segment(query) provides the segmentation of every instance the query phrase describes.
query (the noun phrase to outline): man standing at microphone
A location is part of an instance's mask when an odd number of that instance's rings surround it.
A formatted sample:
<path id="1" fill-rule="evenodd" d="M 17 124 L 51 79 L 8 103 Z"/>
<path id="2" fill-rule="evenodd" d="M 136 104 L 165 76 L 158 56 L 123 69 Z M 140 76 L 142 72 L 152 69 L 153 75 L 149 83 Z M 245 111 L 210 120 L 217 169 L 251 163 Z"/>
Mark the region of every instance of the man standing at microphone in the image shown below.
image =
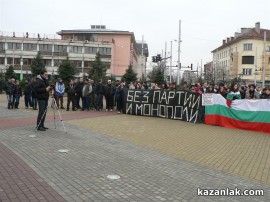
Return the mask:
<path id="1" fill-rule="evenodd" d="M 37 125 L 36 129 L 40 131 L 44 131 L 47 129 L 49 129 L 44 126 L 44 121 L 45 121 L 48 103 L 50 87 L 47 78 L 47 72 L 48 71 L 44 70 L 38 75 L 37 74 L 36 82 L 34 86 L 34 90 L 35 90 L 38 103 L 38 108 L 39 110 L 37 120 Z"/>

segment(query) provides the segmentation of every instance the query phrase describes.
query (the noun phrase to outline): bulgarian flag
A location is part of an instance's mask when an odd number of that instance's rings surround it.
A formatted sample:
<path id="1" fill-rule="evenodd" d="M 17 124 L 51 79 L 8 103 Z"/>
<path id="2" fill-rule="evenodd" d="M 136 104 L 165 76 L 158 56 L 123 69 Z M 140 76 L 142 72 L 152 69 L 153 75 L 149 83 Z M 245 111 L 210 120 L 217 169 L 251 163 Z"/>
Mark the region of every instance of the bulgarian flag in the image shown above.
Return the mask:
<path id="1" fill-rule="evenodd" d="M 229 108 L 226 98 L 218 94 L 212 94 L 212 98 L 211 103 L 205 106 L 205 123 L 211 125 L 216 125 L 230 128 L 234 128 L 254 131 L 268 133 L 270 134 L 270 100 L 264 99 L 253 100 L 249 99 L 237 100 L 233 100 Z"/>

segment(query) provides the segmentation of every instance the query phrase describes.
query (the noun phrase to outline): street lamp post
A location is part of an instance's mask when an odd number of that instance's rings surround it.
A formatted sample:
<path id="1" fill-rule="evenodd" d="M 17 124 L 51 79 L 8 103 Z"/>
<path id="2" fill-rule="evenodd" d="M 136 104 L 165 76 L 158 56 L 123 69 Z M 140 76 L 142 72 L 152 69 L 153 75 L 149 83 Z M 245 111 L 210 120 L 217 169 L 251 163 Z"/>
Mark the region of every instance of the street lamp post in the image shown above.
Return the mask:
<path id="1" fill-rule="evenodd" d="M 178 46 L 178 58 L 177 73 L 177 85 L 179 85 L 180 79 L 180 68 L 181 70 L 180 61 L 180 55 L 181 47 L 180 49 L 181 39 L 181 20 L 179 20 L 179 31 Z"/>
<path id="2" fill-rule="evenodd" d="M 22 81 L 23 77 L 22 69 L 23 61 L 22 56 L 20 59 L 20 71 L 21 69 L 20 76 L 20 81 Z"/>
<path id="3" fill-rule="evenodd" d="M 171 79 L 172 75 L 172 71 L 171 73 L 172 67 L 172 41 L 169 42 L 171 43 L 170 46 L 171 44 L 170 51 L 170 56 L 171 54 L 170 61 L 169 74 L 170 84 L 172 81 L 172 77 Z"/>

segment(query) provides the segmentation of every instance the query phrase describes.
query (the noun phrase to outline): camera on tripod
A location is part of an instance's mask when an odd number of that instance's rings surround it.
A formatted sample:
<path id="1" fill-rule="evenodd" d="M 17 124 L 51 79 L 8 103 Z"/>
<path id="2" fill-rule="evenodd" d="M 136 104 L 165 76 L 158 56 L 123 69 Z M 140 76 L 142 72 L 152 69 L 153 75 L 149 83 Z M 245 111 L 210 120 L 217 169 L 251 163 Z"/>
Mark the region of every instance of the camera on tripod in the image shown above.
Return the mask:
<path id="1" fill-rule="evenodd" d="M 55 86 L 56 85 L 52 84 L 50 86 L 50 91 L 53 90 L 55 90 Z"/>

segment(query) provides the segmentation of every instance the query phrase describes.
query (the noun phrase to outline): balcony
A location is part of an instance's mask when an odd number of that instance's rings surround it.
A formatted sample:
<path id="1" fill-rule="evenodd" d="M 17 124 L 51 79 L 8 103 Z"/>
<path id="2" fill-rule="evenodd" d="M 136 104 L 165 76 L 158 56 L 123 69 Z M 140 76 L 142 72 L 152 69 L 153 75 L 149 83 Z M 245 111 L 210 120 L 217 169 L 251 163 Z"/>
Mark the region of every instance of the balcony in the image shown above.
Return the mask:
<path id="1" fill-rule="evenodd" d="M 101 58 L 106 58 L 111 59 L 111 55 L 100 55 Z"/>
<path id="2" fill-rule="evenodd" d="M 66 52 L 53 52 L 53 56 L 61 56 L 68 57 L 68 53 Z"/>
<path id="3" fill-rule="evenodd" d="M 23 65 L 22 68 L 22 70 L 31 71 L 31 66 L 29 65 Z M 17 64 L 15 64 L 13 68 L 15 69 L 13 70 L 21 70 L 21 66 Z"/>
<path id="4" fill-rule="evenodd" d="M 51 55 L 56 56 L 60 56 L 67 57 L 68 55 L 68 53 L 66 52 L 58 52 L 44 51 L 39 51 L 40 55 L 43 56 L 53 56 Z"/>

